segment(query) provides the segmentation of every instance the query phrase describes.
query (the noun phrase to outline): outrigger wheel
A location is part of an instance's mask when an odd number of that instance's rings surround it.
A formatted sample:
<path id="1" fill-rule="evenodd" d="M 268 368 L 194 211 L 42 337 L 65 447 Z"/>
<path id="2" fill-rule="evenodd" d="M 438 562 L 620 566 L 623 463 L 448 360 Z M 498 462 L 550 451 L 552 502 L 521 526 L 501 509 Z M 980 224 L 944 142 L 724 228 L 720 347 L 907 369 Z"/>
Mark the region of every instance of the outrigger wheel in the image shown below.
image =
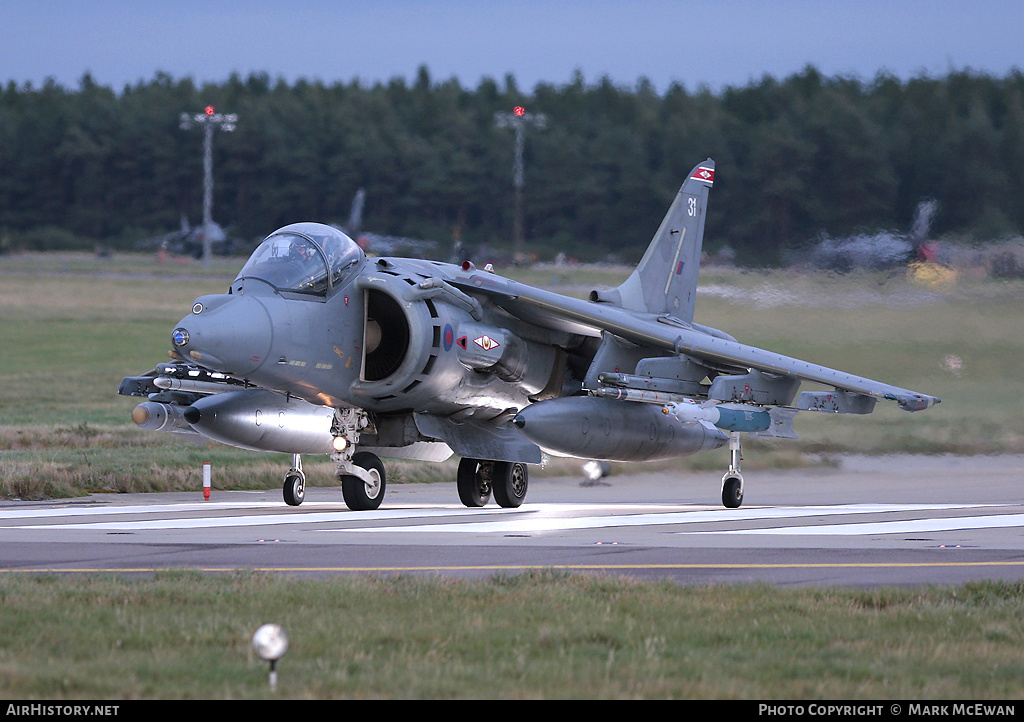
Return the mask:
<path id="1" fill-rule="evenodd" d="M 304 474 L 300 471 L 292 470 L 285 476 L 283 490 L 284 501 L 289 505 L 293 506 L 297 506 L 301 504 L 304 498 Z"/>
<path id="2" fill-rule="evenodd" d="M 293 454 L 292 463 L 292 467 L 285 476 L 283 488 L 283 495 L 285 503 L 291 506 L 297 506 L 301 504 L 304 498 L 304 490 L 305 478 L 301 464 L 301 455 L 297 454 Z"/>
<path id="3" fill-rule="evenodd" d="M 723 477 L 722 496 L 722 502 L 726 508 L 740 508 L 743 498 L 743 478 L 737 473 L 728 473 Z"/>

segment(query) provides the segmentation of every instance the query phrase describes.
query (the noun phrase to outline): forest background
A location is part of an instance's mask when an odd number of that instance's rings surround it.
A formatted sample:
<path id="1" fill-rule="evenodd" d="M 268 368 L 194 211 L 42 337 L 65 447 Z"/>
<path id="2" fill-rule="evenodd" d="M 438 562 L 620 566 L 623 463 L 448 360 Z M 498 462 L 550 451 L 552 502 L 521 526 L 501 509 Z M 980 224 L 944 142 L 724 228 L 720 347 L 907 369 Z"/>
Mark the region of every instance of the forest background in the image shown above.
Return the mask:
<path id="1" fill-rule="evenodd" d="M 583 260 L 637 261 L 691 166 L 710 156 L 718 168 L 708 214 L 705 251 L 731 254 L 741 263 L 766 267 L 789 261 L 816 238 L 887 230 L 906 233 L 922 200 L 937 200 L 931 233 L 972 243 L 1019 237 L 1024 227 L 1024 73 L 998 77 L 966 71 L 902 80 L 882 73 L 872 80 L 825 76 L 810 65 L 797 75 L 713 91 L 674 85 L 660 94 L 643 78 L 628 89 L 604 79 L 588 85 L 579 73 L 566 85 L 541 84 L 522 92 L 511 75 L 466 89 L 456 79 L 437 82 L 423 66 L 411 83 L 401 78 L 372 85 L 273 80 L 267 74 L 234 75 L 222 83 L 202 85 L 164 74 L 117 91 L 84 76 L 73 90 L 49 81 L 40 87 L 10 83 L 0 89 L 0 251 L 106 247 L 123 250 L 202 218 L 202 133 L 179 128 L 180 114 L 201 112 L 208 105 L 239 116 L 235 132 L 215 134 L 213 218 L 250 245 L 281 225 L 306 220 L 345 224 L 358 189 L 365 189 L 364 228 L 378 233 L 435 241 L 443 251 L 456 244 L 510 249 L 513 225 L 513 134 L 494 120 L 517 105 L 546 116 L 546 127 L 527 131 L 525 147 L 524 224 L 527 251 L 544 260 L 561 253 Z"/>

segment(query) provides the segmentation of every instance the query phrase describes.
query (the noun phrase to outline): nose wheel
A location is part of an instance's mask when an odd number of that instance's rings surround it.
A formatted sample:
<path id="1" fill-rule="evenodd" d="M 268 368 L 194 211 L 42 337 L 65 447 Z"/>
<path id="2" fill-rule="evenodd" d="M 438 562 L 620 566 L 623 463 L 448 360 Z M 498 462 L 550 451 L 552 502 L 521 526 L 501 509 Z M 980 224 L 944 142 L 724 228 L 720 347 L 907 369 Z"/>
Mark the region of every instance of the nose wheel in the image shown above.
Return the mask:
<path id="1" fill-rule="evenodd" d="M 353 470 L 364 472 L 359 475 L 342 473 L 340 477 L 343 495 L 347 506 L 352 510 L 375 510 L 381 505 L 386 489 L 386 475 L 384 466 L 380 459 L 374 454 L 369 452 L 357 452 L 352 457 L 352 465 L 359 468 Z"/>

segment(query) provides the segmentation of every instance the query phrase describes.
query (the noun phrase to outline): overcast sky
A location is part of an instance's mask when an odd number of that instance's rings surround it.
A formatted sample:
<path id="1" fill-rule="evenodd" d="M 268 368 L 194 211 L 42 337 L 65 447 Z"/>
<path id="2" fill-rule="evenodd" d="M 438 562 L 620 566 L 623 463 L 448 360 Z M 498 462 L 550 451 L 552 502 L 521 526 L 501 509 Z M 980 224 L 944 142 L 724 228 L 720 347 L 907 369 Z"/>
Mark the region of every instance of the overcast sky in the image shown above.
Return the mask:
<path id="1" fill-rule="evenodd" d="M 812 63 L 827 76 L 844 75 L 870 80 L 881 70 L 905 79 L 922 74 L 938 78 L 952 70 L 970 69 L 1001 76 L 1024 65 L 1024 0 L 600 0 L 419 0 L 178 0 L 159 2 L 132 0 L 0 0 L 0 81 L 40 85 L 48 76 L 73 89 L 86 71 L 99 83 L 120 90 L 124 85 L 150 81 L 158 71 L 203 82 L 221 82 L 234 73 L 267 72 L 272 79 L 383 82 L 397 76 L 411 80 L 424 64 L 435 81 L 456 77 L 466 87 L 475 87 L 484 76 L 500 81 L 511 73 L 523 91 L 540 82 L 564 85 L 578 69 L 589 84 L 607 75 L 616 85 L 629 86 L 646 76 L 662 92 L 675 80 L 691 89 L 746 84 L 768 74 L 780 79 Z"/>

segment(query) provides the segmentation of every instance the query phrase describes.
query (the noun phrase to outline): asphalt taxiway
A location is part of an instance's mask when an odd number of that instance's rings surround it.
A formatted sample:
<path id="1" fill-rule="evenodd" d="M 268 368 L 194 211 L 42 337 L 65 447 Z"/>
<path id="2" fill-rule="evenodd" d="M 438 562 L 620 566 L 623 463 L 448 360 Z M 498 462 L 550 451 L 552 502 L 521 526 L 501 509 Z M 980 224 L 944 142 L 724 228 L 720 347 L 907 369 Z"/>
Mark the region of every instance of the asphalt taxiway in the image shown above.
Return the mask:
<path id="1" fill-rule="evenodd" d="M 242 569 L 301 575 L 389 573 L 478 576 L 550 569 L 671 579 L 683 583 L 767 582 L 772 584 L 865 586 L 957 583 L 981 579 L 1024 580 L 1024 456 L 978 457 L 843 457 L 836 467 L 821 466 L 792 470 L 745 470 L 746 494 L 741 509 L 723 509 L 719 497 L 720 474 L 699 471 L 682 475 L 659 472 L 618 474 L 588 486 L 581 476 L 549 478 L 534 470 L 526 503 L 518 509 L 467 508 L 459 504 L 454 484 L 392 484 L 380 510 L 354 513 L 344 505 L 340 488 L 307 487 L 306 501 L 298 508 L 284 505 L 279 491 L 229 492 L 214 490 L 207 502 L 199 489 L 194 493 L 93 495 L 87 498 L 47 502 L 0 501 L 0 574 L 109 572 L 143 574 L 170 568 L 200 569 L 212 573 Z"/>

